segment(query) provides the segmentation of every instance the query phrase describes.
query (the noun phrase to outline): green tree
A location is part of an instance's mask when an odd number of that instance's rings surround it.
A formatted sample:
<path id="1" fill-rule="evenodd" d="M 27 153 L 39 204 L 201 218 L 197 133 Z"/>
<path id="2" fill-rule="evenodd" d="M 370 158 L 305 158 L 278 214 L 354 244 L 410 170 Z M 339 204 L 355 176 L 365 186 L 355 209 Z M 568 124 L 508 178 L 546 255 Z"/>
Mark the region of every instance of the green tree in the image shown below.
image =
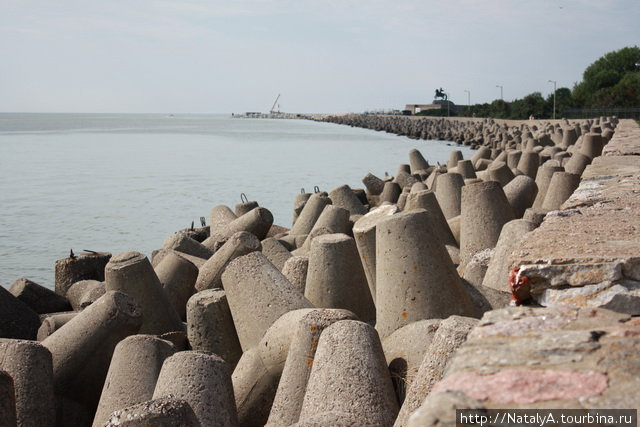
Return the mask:
<path id="1" fill-rule="evenodd" d="M 583 81 L 574 87 L 573 96 L 578 105 L 584 107 L 607 106 L 620 106 L 639 105 L 632 101 L 638 89 L 631 86 L 638 81 L 632 76 L 638 74 L 636 63 L 640 62 L 640 48 L 634 46 L 607 53 L 588 67 L 583 74 Z"/>

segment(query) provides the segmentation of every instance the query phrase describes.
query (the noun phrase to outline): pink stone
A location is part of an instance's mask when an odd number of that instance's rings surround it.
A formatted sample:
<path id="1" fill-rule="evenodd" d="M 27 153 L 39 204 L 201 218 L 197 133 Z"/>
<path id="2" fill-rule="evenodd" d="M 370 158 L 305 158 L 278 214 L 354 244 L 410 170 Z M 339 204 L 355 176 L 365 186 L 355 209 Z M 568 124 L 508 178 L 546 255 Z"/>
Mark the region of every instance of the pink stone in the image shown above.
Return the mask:
<path id="1" fill-rule="evenodd" d="M 506 369 L 494 374 L 481 376 L 475 372 L 457 372 L 438 382 L 433 388 L 433 392 L 442 391 L 460 391 L 472 398 L 482 401 L 489 400 L 496 403 L 507 403 L 528 404 L 543 401 L 576 399 L 596 396 L 602 393 L 608 386 L 608 379 L 606 375 L 598 372 L 584 372 L 553 370 Z"/>

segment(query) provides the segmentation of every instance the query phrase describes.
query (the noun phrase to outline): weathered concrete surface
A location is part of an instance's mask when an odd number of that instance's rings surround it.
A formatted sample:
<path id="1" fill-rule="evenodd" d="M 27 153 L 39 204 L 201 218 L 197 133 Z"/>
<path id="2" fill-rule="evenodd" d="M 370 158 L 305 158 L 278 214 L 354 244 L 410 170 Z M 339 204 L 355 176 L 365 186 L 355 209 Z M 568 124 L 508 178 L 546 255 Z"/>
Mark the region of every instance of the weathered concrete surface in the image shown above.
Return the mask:
<path id="1" fill-rule="evenodd" d="M 586 408 L 638 408 L 640 404 L 640 359 L 636 356 L 640 341 L 640 319 L 608 310 L 559 306 L 551 308 L 511 307 L 486 313 L 451 360 L 443 379 L 436 384 L 420 409 L 413 413 L 412 418 L 434 416 L 438 408 L 433 402 L 441 399 L 443 393 L 454 392 L 453 401 L 466 400 L 466 404 L 488 409 L 533 408 Z"/>
<path id="2" fill-rule="evenodd" d="M 544 306 L 567 304 L 585 307 L 602 307 L 640 316 L 640 127 L 632 120 L 621 120 L 612 139 L 605 148 L 604 155 L 596 158 L 585 170 L 579 187 L 560 209 L 549 213 L 539 228 L 526 236 L 519 248 L 510 255 L 509 268 L 520 267 L 520 275 L 527 278 L 532 298 Z"/>

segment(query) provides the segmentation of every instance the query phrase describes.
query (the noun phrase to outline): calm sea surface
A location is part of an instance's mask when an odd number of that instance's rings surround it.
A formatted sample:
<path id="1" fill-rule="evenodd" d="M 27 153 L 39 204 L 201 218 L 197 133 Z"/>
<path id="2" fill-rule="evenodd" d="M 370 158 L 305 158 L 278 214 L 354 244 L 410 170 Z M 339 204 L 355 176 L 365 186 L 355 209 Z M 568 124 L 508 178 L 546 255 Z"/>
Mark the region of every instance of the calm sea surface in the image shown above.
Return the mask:
<path id="1" fill-rule="evenodd" d="M 117 253 L 133 249 L 149 255 L 173 232 L 199 222 L 201 215 L 208 219 L 210 208 L 223 203 L 233 208 L 240 200 L 241 193 L 272 211 L 276 224 L 290 227 L 294 196 L 303 188 L 310 193 L 315 185 L 326 192 L 344 183 L 361 189 L 361 179 L 368 171 L 380 176 L 395 173 L 400 163 L 408 163 L 408 150 L 417 147 L 431 163 L 446 162 L 453 147 L 445 142 L 412 140 L 384 133 L 338 125 L 299 120 L 234 119 L 229 116 L 215 115 L 44 114 L 17 114 L 1 113 L 0 118 L 0 285 L 7 287 L 16 279 L 25 277 L 53 289 L 55 260 L 68 256 L 70 247 L 77 253 L 84 249 Z M 469 159 L 470 149 L 460 148 Z"/>

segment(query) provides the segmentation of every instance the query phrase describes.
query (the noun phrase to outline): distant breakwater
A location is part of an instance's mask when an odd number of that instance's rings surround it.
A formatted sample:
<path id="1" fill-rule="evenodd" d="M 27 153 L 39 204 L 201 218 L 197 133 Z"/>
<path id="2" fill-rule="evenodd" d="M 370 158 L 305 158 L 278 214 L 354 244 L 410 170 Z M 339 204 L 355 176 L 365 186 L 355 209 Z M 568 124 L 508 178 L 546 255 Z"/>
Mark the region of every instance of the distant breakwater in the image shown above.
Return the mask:
<path id="1" fill-rule="evenodd" d="M 508 145 L 514 146 L 521 143 L 524 130 L 537 133 L 544 139 L 536 141 L 545 144 L 556 141 L 561 142 L 563 136 L 561 127 L 570 125 L 568 121 L 504 120 L 485 118 L 437 118 L 406 116 L 389 116 L 377 115 L 350 114 L 328 116 L 322 121 L 386 132 L 415 139 L 448 141 L 477 148 L 482 145 L 491 148 L 504 148 Z"/>

